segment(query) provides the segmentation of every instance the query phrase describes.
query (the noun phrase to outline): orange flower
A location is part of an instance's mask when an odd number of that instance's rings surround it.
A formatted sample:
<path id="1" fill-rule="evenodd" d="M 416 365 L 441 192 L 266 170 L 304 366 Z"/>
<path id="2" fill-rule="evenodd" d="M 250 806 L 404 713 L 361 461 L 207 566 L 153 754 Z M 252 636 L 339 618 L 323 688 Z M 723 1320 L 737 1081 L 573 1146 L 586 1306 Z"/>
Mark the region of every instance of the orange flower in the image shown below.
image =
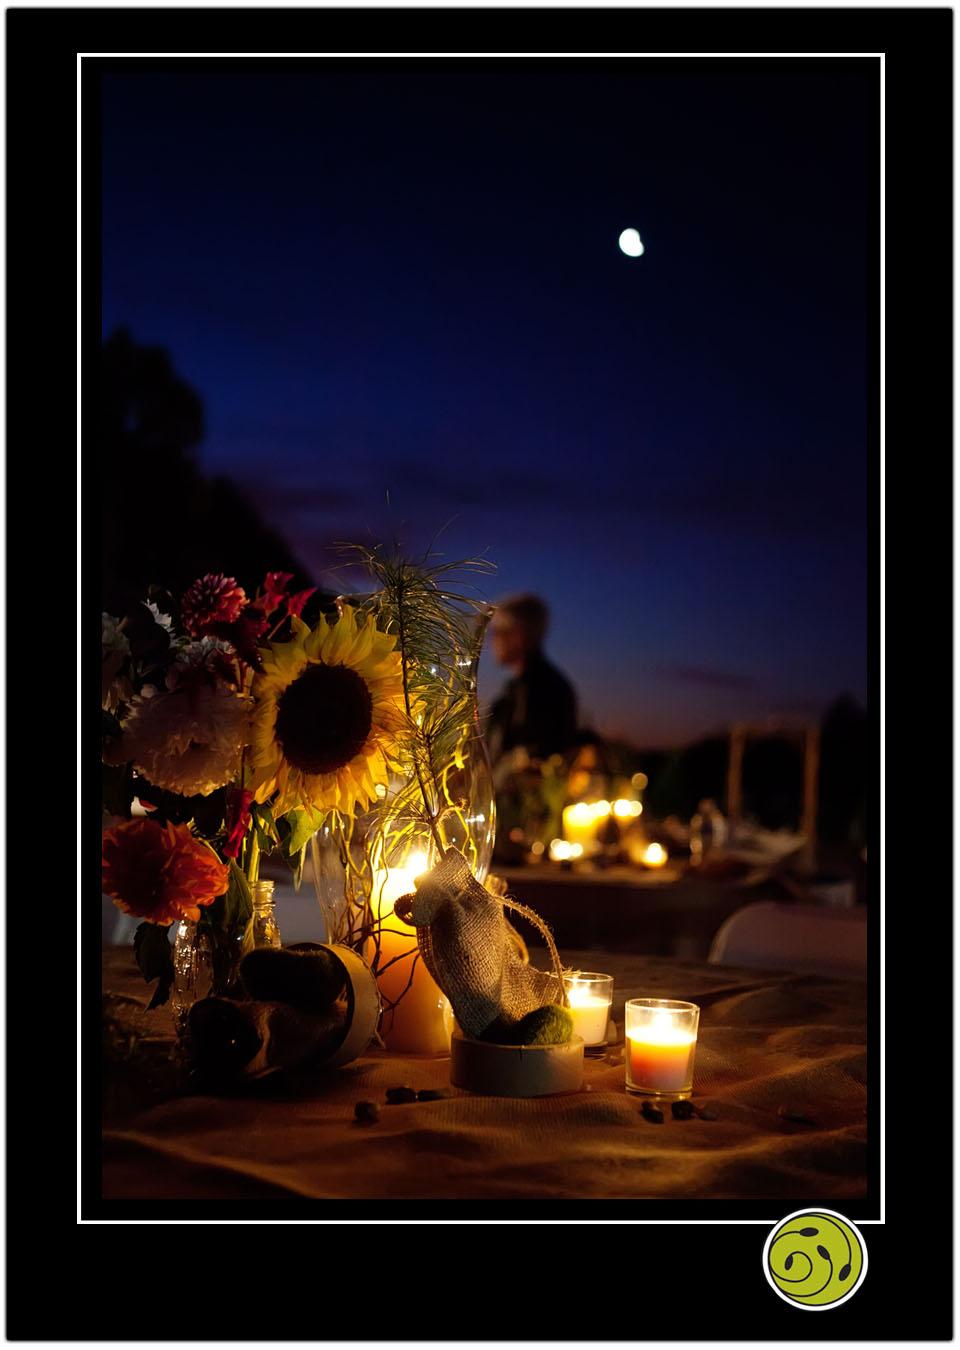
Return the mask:
<path id="1" fill-rule="evenodd" d="M 194 838 L 187 825 L 161 824 L 150 819 L 139 818 L 124 822 L 104 834 L 102 842 L 102 888 L 120 909 L 156 924 L 165 925 L 180 919 L 199 920 L 201 906 L 209 905 L 229 887 L 229 870 L 209 847 Z"/>

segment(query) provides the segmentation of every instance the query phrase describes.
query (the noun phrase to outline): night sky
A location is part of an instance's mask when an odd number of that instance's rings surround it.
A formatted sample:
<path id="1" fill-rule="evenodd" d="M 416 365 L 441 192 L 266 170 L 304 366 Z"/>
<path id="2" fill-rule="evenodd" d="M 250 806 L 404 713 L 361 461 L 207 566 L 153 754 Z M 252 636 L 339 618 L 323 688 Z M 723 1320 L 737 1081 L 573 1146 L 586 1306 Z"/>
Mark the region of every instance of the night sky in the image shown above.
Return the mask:
<path id="1" fill-rule="evenodd" d="M 715 65 L 687 75 L 662 62 L 655 73 L 434 73 L 111 75 L 104 80 L 103 333 L 125 324 L 137 342 L 168 348 L 179 374 L 204 397 L 207 428 L 200 464 L 245 486 L 318 580 L 337 588 L 332 541 L 398 539 L 409 551 L 435 544 L 450 558 L 482 552 L 498 566 L 483 588 L 490 599 L 528 588 L 546 597 L 555 615 L 547 650 L 578 686 L 585 722 L 648 747 L 671 744 L 773 713 L 815 715 L 841 691 L 866 696 L 867 276 L 873 131 L 859 78 L 848 72 L 784 74 L 765 61 L 747 76 Z M 628 259 L 616 242 L 625 226 L 639 230 L 647 252 Z M 481 691 L 488 697 L 504 678 L 488 658 Z"/>

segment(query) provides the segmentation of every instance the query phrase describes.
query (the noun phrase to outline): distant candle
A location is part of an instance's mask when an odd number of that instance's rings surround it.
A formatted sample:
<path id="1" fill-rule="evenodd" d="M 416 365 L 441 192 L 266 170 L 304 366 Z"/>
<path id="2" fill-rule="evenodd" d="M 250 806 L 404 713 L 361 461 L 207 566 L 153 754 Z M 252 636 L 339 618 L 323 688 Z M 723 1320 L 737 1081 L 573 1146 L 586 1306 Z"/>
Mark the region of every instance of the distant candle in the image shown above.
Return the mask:
<path id="1" fill-rule="evenodd" d="M 641 859 L 644 866 L 655 869 L 664 866 L 668 860 L 668 855 L 666 849 L 662 845 L 657 842 L 651 842 L 644 850 L 641 856 Z"/>
<path id="2" fill-rule="evenodd" d="M 607 800 L 596 802 L 578 802 L 564 807 L 562 812 L 563 834 L 566 841 L 572 845 L 580 844 L 585 852 L 589 853 L 596 850 L 598 846 L 597 837 L 598 831 L 603 821 L 610 817 L 612 810 L 611 803 Z"/>

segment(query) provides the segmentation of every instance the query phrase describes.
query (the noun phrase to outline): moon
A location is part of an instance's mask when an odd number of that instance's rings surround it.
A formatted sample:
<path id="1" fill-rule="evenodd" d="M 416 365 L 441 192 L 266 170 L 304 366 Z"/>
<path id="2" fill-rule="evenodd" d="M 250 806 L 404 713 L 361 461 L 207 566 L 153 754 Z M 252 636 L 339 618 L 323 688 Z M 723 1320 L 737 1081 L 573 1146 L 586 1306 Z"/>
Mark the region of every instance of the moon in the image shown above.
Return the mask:
<path id="1" fill-rule="evenodd" d="M 631 257 L 640 257 L 645 251 L 644 245 L 637 230 L 633 228 L 628 228 L 623 230 L 619 237 L 619 246 L 623 253 Z"/>

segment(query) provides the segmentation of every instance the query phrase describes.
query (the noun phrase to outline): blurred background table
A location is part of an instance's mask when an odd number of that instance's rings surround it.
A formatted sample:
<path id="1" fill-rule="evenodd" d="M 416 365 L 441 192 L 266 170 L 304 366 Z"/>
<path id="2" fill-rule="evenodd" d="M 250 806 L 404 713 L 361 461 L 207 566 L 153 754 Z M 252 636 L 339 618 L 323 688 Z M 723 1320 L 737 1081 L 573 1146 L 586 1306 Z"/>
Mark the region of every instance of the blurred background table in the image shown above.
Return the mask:
<path id="1" fill-rule="evenodd" d="M 766 899 L 783 900 L 786 892 L 776 879 L 726 881 L 698 876 L 695 870 L 670 866 L 653 872 L 623 865 L 589 871 L 548 864 L 496 869 L 507 883 L 510 894 L 534 909 L 549 923 L 560 947 L 599 948 L 692 960 L 705 960 L 721 923 L 742 906 Z M 515 923 L 529 941 L 537 941 L 536 933 L 518 918 Z"/>

